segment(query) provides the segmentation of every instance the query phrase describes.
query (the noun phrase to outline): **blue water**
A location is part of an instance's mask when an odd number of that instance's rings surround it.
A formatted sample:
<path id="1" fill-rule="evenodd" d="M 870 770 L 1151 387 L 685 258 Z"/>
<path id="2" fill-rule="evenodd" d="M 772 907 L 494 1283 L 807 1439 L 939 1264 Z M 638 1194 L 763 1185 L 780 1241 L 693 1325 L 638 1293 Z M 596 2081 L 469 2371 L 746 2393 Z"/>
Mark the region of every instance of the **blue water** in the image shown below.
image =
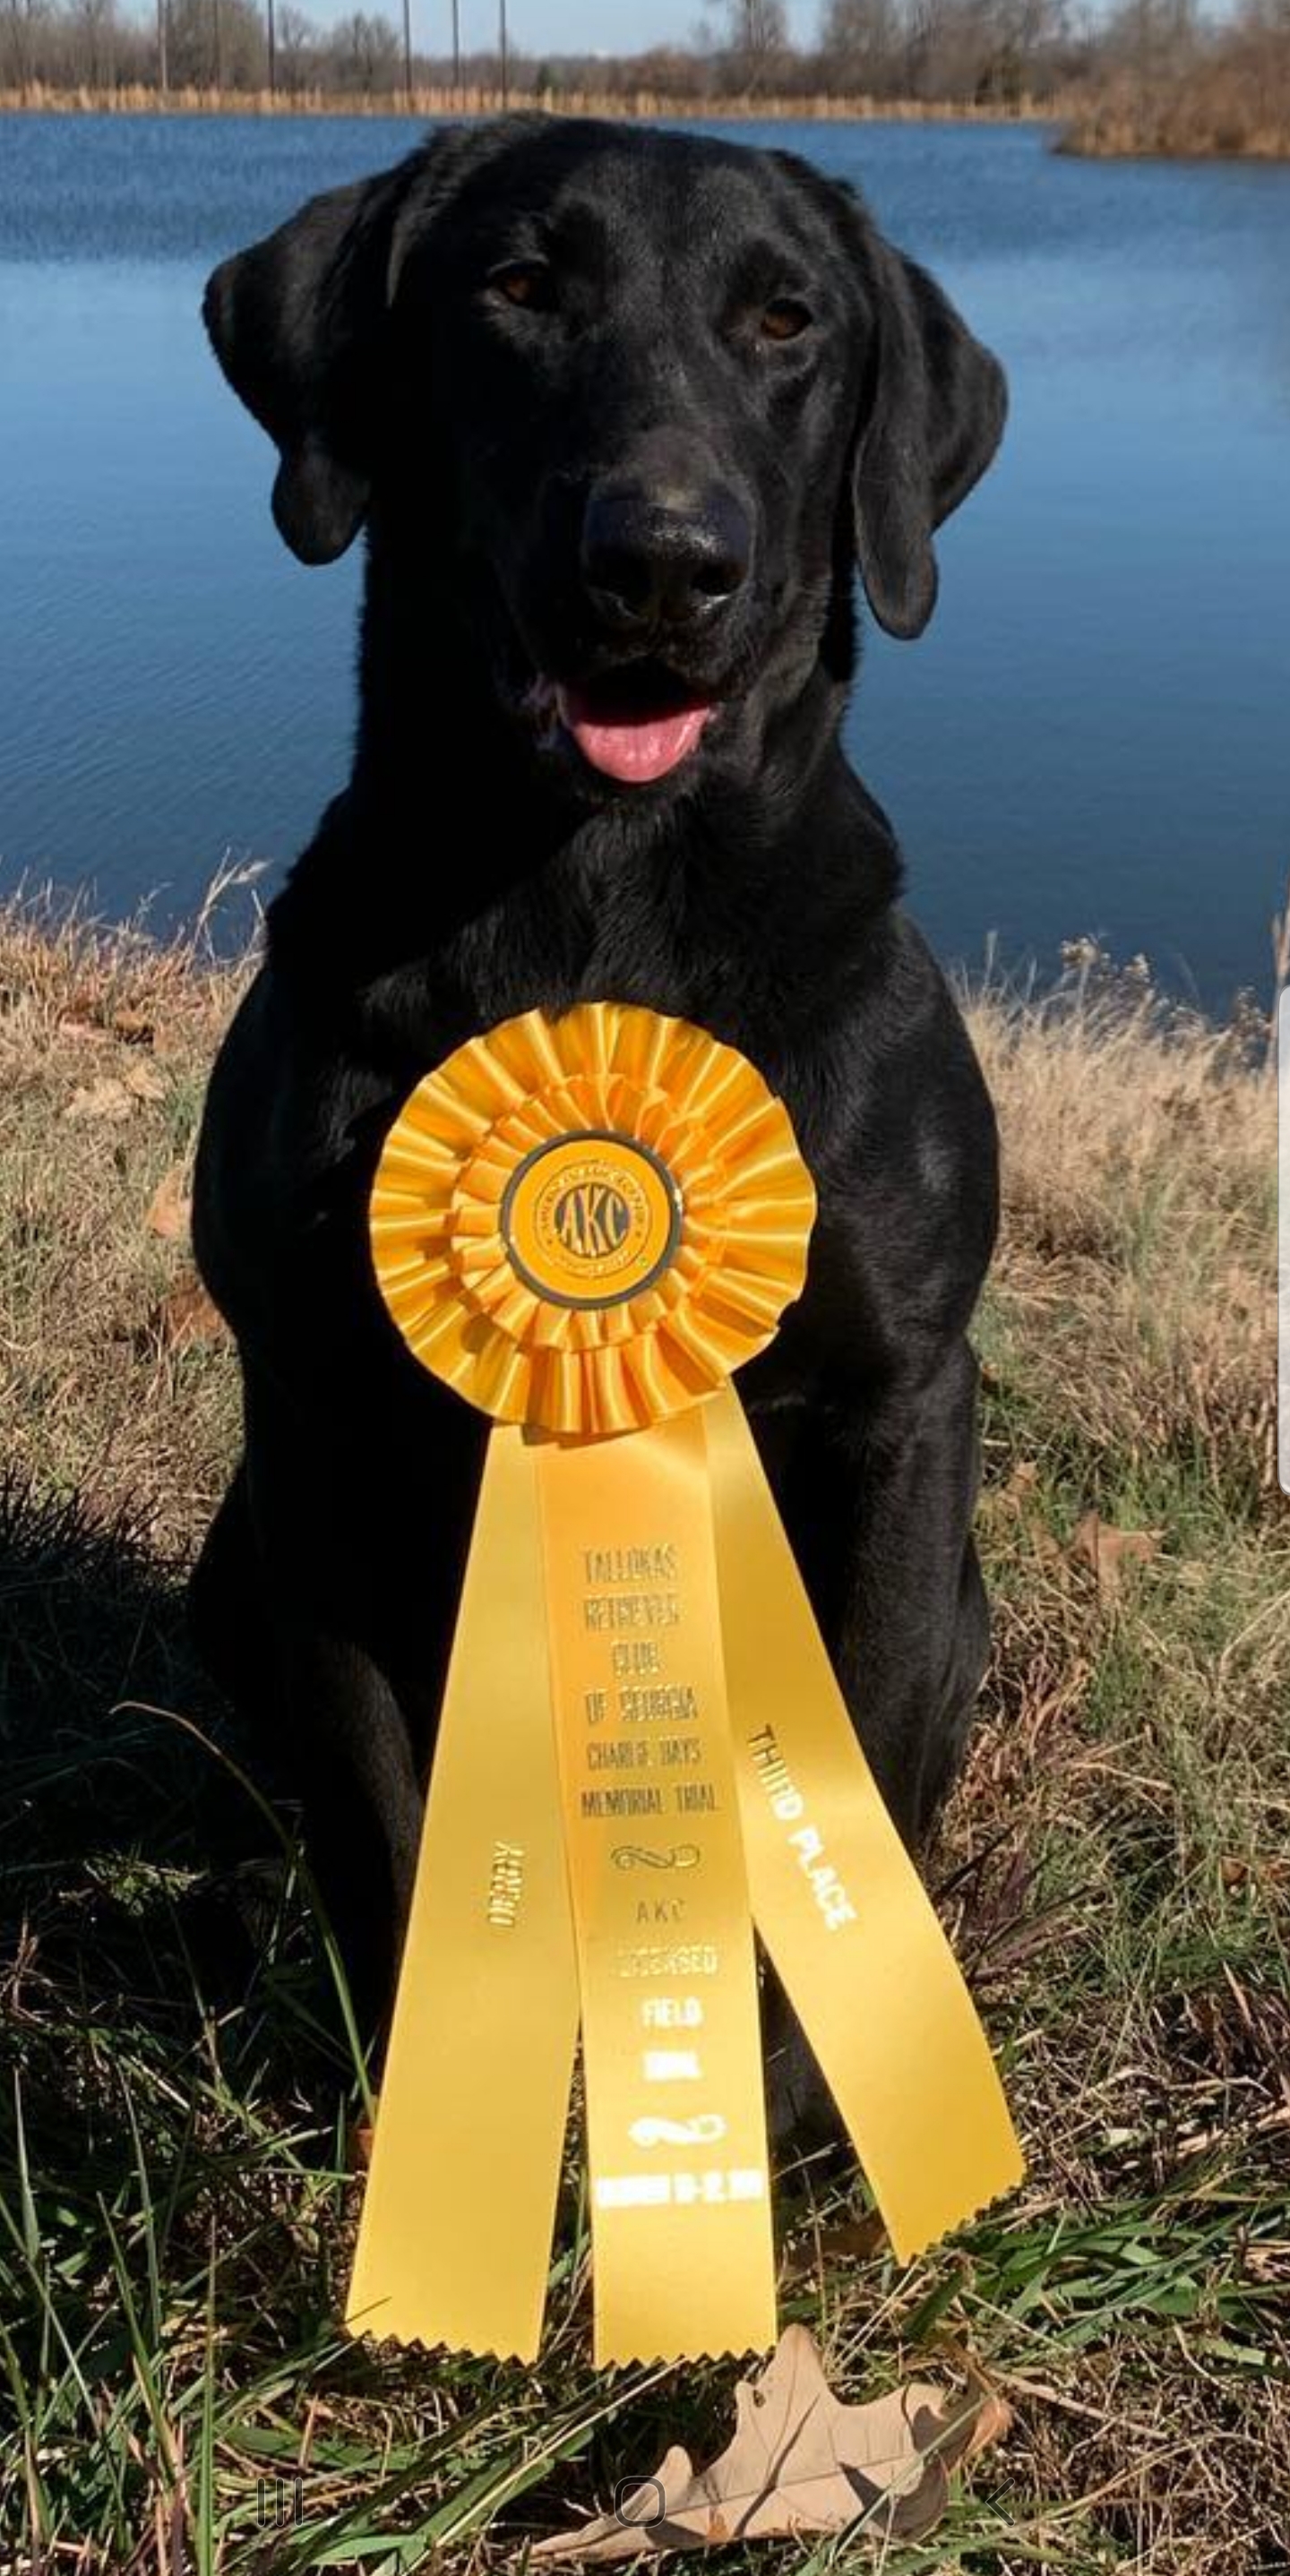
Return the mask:
<path id="1" fill-rule="evenodd" d="M 930 263 L 1008 366 L 1014 406 L 1003 458 L 941 538 L 942 601 L 929 633 L 914 647 L 873 635 L 852 732 L 852 753 L 899 826 L 910 862 L 910 902 L 945 956 L 978 962 L 992 934 L 1007 957 L 1053 963 L 1063 939 L 1092 932 L 1220 1008 L 1240 984 L 1268 984 L 1268 921 L 1290 873 L 1290 169 L 1083 163 L 1054 157 L 1034 129 L 872 126 L 745 129 L 861 182 L 890 236 Z M 225 854 L 268 862 L 267 884 L 303 841 L 348 763 L 358 559 L 307 572 L 283 550 L 268 515 L 273 452 L 218 377 L 197 317 L 201 284 L 214 261 L 278 221 L 310 192 L 393 160 L 413 139 L 403 122 L 0 118 L 0 877 L 91 881 L 102 909 L 123 914 L 148 896 L 160 922 L 191 911 Z"/>

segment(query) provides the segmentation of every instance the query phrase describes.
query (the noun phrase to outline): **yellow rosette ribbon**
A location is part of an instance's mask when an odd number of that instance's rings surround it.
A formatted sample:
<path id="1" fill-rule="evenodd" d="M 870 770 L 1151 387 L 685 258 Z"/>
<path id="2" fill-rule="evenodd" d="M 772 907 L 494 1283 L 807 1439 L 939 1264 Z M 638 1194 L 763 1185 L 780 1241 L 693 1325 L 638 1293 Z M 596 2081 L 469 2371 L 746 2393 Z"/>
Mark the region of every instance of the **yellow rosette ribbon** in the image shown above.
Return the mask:
<path id="1" fill-rule="evenodd" d="M 598 1004 L 518 1018 L 467 1044 L 419 1084 L 388 1133 L 370 1203 L 373 1264 L 388 1311 L 415 1357 L 493 1419 L 441 1719 L 347 2309 L 350 2330 L 532 2360 L 539 2346 L 579 2024 L 585 2081 L 597 2364 L 745 2352 L 775 2340 L 775 2277 L 753 1923 L 778 1971 L 861 2158 L 897 2255 L 905 2260 L 1019 2181 L 1023 2162 L 988 2045 L 929 1899 L 882 1803 L 831 1669 L 730 1376 L 767 1343 L 803 1283 L 816 1199 L 786 1111 L 744 1059 L 697 1027 L 626 1005 Z"/>

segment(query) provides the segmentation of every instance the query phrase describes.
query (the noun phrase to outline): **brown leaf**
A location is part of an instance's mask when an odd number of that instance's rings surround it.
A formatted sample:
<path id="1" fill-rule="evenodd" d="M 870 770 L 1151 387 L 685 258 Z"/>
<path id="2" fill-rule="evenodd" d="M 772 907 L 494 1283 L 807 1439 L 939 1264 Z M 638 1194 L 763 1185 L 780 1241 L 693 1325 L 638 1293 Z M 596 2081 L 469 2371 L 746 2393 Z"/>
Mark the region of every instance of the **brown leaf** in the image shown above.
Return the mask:
<path id="1" fill-rule="evenodd" d="M 130 1118 L 139 1102 L 153 1103 L 165 1097 L 166 1083 L 146 1058 L 136 1058 L 130 1061 L 121 1075 L 106 1075 L 74 1092 L 63 1114 L 70 1119 L 99 1119 L 119 1122 Z"/>
<path id="2" fill-rule="evenodd" d="M 152 1044 L 155 1036 L 154 1013 L 134 1005 L 119 1005 L 111 1015 L 111 1030 L 128 1044 L 143 1046 Z"/>
<path id="3" fill-rule="evenodd" d="M 981 2390 L 978 2408 L 972 2419 L 965 2443 L 955 2462 L 955 2466 L 962 2466 L 1008 2435 L 1013 2419 L 1012 2410 L 1005 2401 L 992 2391 Z"/>
<path id="4" fill-rule="evenodd" d="M 134 1097 L 145 1102 L 157 1102 L 165 1097 L 166 1084 L 163 1078 L 146 1058 L 135 1058 L 129 1065 L 123 1077 L 124 1084 Z"/>
<path id="5" fill-rule="evenodd" d="M 219 1313 L 204 1286 L 194 1272 L 183 1277 L 159 1303 L 149 1317 L 149 1333 L 168 1351 L 179 1351 L 220 1338 L 226 1329 Z"/>
<path id="6" fill-rule="evenodd" d="M 981 2363 L 953 2334 L 943 2330 L 937 2338 L 936 2349 L 963 2378 L 979 2401 L 978 2410 L 957 2465 L 963 2465 L 1007 2434 L 1013 2422 L 1012 2410 L 995 2387 Z"/>
<path id="7" fill-rule="evenodd" d="M 781 2279 L 787 2285 L 818 2279 L 823 2267 L 835 2261 L 855 2261 L 870 2259 L 886 2242 L 886 2230 L 878 2211 L 868 2211 L 854 2219 L 840 2221 L 806 2237 L 782 2258 Z"/>
<path id="8" fill-rule="evenodd" d="M 159 1184 L 149 1205 L 145 1222 L 148 1231 L 164 1240 L 185 1240 L 189 1231 L 192 1201 L 187 1185 L 187 1169 L 185 1165 L 176 1165 L 167 1172 Z"/>
<path id="9" fill-rule="evenodd" d="M 735 2390 L 736 2428 L 732 2442 L 706 2470 L 696 2471 L 686 2449 L 671 2447 L 653 2477 L 619 2493 L 617 2509 L 574 2532 L 555 2535 L 533 2548 L 532 2561 L 606 2562 L 809 2532 L 838 2532 L 857 2523 L 874 2540 L 918 2539 L 933 2529 L 948 2502 L 950 2470 L 1006 2427 L 1006 2408 L 979 2386 L 958 2402 L 928 2384 L 914 2382 L 866 2405 L 846 2405 L 829 2390 L 814 2342 L 801 2325 L 789 2325 L 760 2377 L 741 2380 Z"/>
<path id="10" fill-rule="evenodd" d="M 115 1077 L 105 1077 L 93 1083 L 79 1088 L 73 1094 L 63 1114 L 68 1119 L 86 1119 L 122 1121 L 133 1116 L 137 1103 L 137 1095 L 121 1080 Z"/>
<path id="11" fill-rule="evenodd" d="M 818 2239 L 819 2253 L 826 2259 L 866 2260 L 886 2244 L 886 2229 L 882 2217 L 875 2209 L 852 2219 L 836 2223 L 821 2230 Z"/>
<path id="12" fill-rule="evenodd" d="M 1123 1531 L 1107 1526 L 1096 1511 L 1089 1511 L 1080 1522 L 1072 1539 L 1068 1553 L 1072 1561 L 1085 1563 L 1093 1569 L 1100 1599 L 1109 1603 L 1117 1598 L 1126 1564 L 1148 1562 L 1159 1554 L 1162 1535 L 1160 1531 Z"/>

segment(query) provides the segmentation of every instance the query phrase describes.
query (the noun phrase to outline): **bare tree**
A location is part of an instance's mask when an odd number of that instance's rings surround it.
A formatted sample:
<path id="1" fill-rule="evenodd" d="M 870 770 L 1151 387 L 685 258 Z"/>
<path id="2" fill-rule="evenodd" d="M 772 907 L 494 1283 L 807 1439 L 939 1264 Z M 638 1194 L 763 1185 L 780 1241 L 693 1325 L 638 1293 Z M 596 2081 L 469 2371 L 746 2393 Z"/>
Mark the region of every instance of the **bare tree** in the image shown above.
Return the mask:
<path id="1" fill-rule="evenodd" d="M 213 90 L 256 90 L 263 84 L 265 68 L 264 38 L 257 0 L 167 0 L 169 74 L 178 85 Z"/>
<path id="2" fill-rule="evenodd" d="M 399 39 L 390 20 L 358 11 L 338 24 L 333 32 L 327 55 L 337 86 L 370 94 L 391 93 L 397 85 L 400 53 Z"/>
<path id="3" fill-rule="evenodd" d="M 1196 0 L 1124 0 L 1105 23 L 1104 48 L 1110 64 L 1129 68 L 1138 75 L 1154 76 L 1181 69 L 1185 60 L 1197 52 L 1200 27 Z"/>
<path id="4" fill-rule="evenodd" d="M 393 18 L 357 10 L 336 30 L 319 31 L 296 0 L 154 0 L 119 0 L 0 0 L 0 84 L 23 92 L 38 84 L 99 90 L 126 83 L 246 90 L 270 85 L 386 94 L 421 83 L 566 92 L 589 88 L 693 100 L 737 92 L 790 95 L 794 90 L 975 101 L 1003 109 L 1072 88 L 1133 95 L 1148 148 L 1174 148 L 1160 136 L 1179 134 L 1178 149 L 1267 150 L 1267 134 L 1290 126 L 1290 0 L 1234 0 L 1229 18 L 1202 15 L 1210 0 L 1110 0 L 1110 17 L 1094 16 L 1089 0 L 817 0 L 820 33 L 813 52 L 795 51 L 788 41 L 783 0 L 707 0 L 708 14 L 692 45 L 618 57 L 550 55 L 541 63 L 512 54 L 501 0 L 488 49 L 462 60 L 460 12 L 452 10 L 452 54 L 428 60 L 413 51 L 413 0 L 402 0 Z"/>
<path id="5" fill-rule="evenodd" d="M 829 86 L 845 94 L 884 97 L 893 95 L 900 88 L 903 51 L 903 28 L 897 0 L 826 0 L 819 38 L 821 61 Z"/>
<path id="6" fill-rule="evenodd" d="M 771 91 L 790 53 L 784 0 L 719 0 L 708 23 L 702 28 L 700 40 L 705 49 L 717 57 L 724 70 L 724 86 L 748 94 Z"/>
<path id="7" fill-rule="evenodd" d="M 118 27 L 116 0 L 69 0 L 66 18 L 68 49 L 75 79 L 94 89 L 109 89 L 115 80 Z"/>
<path id="8" fill-rule="evenodd" d="M 318 57 L 323 41 L 312 21 L 289 0 L 275 12 L 273 0 L 267 0 L 268 24 L 273 30 L 273 76 L 270 86 L 276 82 L 289 92 L 297 92 L 309 86 L 311 77 L 318 69 Z"/>
<path id="9" fill-rule="evenodd" d="M 42 0 L 8 0 L 3 25 L 3 55 L 5 79 L 8 85 L 22 89 L 41 77 L 47 50 L 42 40 L 48 15 Z"/>

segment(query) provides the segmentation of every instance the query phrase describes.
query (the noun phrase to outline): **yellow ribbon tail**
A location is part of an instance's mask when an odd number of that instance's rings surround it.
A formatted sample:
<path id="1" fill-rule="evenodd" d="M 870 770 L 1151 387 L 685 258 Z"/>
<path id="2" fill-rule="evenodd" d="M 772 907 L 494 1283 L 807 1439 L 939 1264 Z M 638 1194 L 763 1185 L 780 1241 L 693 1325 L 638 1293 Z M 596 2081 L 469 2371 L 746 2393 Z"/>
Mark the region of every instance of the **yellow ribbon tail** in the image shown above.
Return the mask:
<path id="1" fill-rule="evenodd" d="M 533 1455 L 518 1428 L 491 1433 L 443 1707 L 345 2320 L 350 2332 L 532 2360 L 539 2348 L 578 2020 L 578 1985 L 550 1704 L 544 1583 Z"/>
<path id="2" fill-rule="evenodd" d="M 546 1444 L 536 1452 L 546 1555 L 549 1639 L 572 1897 L 579 1952 L 594 2260 L 596 2365 L 761 2350 L 775 2341 L 775 2277 L 755 1958 L 725 1686 L 708 1461 L 702 1414 L 693 1410 L 648 1430 L 592 1444 Z"/>
<path id="3" fill-rule="evenodd" d="M 1022 2180 L 1024 2162 L 988 2043 L 933 1906 L 881 1798 L 838 1687 L 738 1397 L 726 1389 L 700 1410 L 711 1474 L 726 1668 L 748 1879 L 757 1925 L 857 2150 L 898 2258 L 906 2261 Z"/>
<path id="4" fill-rule="evenodd" d="M 435 1756 L 346 2318 L 350 2331 L 531 2360 L 538 2352 L 579 2012 L 583 2029 L 597 2364 L 747 2352 L 775 2339 L 775 2275 L 753 1924 L 757 1925 L 860 2156 L 898 2256 L 906 2260 L 1022 2179 L 1023 2163 L 989 2048 L 935 1913 L 881 1799 L 835 1679 L 729 1375 L 767 1343 L 804 1282 L 815 1195 L 785 1110 L 750 1064 L 697 1027 L 620 1004 L 585 1004 L 555 1018 L 533 1011 L 469 1042 L 419 1083 L 388 1132 L 370 1201 L 373 1268 L 391 1317 L 417 1360 L 500 1423 L 489 1444 Z"/>

